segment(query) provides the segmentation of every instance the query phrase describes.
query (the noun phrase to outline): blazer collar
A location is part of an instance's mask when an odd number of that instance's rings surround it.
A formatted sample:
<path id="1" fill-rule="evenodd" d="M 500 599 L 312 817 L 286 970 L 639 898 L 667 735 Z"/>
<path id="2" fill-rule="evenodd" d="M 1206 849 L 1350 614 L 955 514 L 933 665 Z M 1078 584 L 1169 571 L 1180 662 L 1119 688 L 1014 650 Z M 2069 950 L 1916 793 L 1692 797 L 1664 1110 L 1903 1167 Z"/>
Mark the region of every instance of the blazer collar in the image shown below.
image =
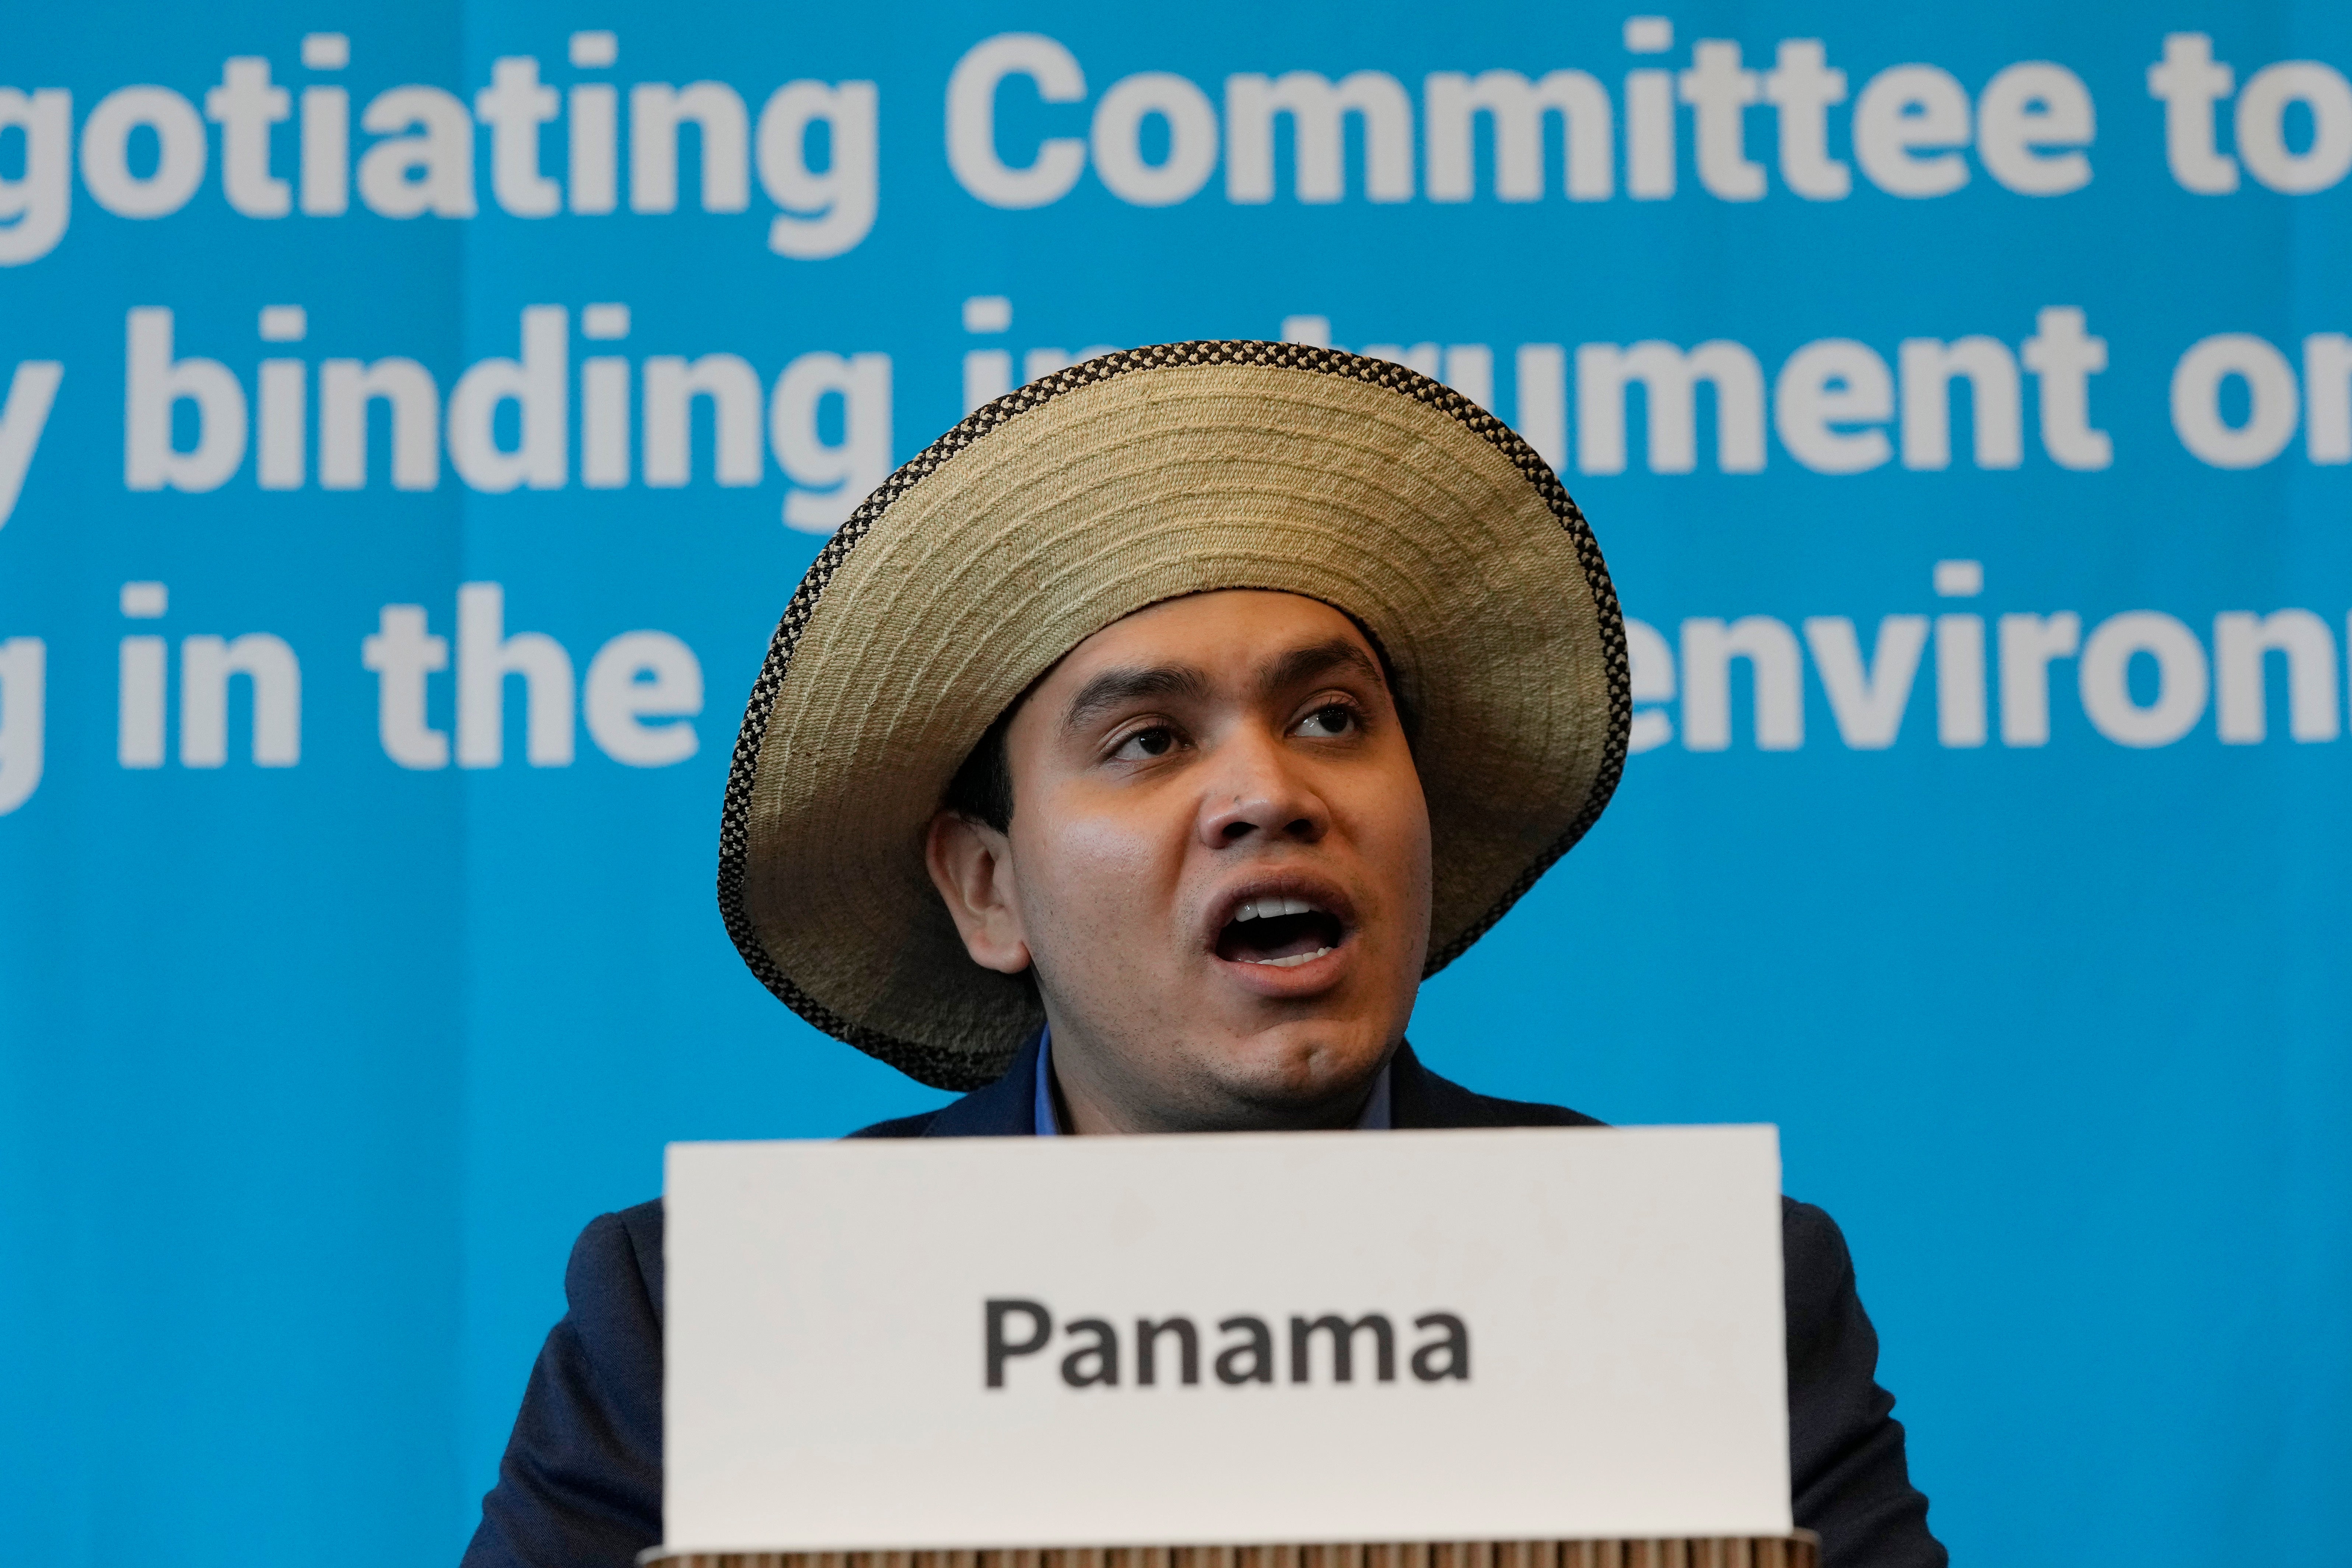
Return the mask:
<path id="1" fill-rule="evenodd" d="M 1033 1036 L 1020 1049 L 1005 1072 L 997 1080 L 941 1108 L 920 1135 L 927 1137 L 1034 1136 L 1035 1131 L 1034 1092 L 1039 1041 Z"/>

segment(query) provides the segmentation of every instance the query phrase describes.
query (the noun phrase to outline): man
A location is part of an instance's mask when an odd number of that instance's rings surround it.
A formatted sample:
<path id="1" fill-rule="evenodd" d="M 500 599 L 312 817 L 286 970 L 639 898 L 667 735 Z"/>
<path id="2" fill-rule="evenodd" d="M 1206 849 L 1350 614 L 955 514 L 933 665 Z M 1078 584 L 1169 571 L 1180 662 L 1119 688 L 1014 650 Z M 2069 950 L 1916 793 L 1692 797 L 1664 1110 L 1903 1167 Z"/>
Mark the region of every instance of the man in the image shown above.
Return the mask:
<path id="1" fill-rule="evenodd" d="M 1616 784 L 1631 716 L 1622 621 L 1591 532 L 1539 458 L 1483 410 L 1400 366 L 1293 345 L 1195 342 L 1108 355 L 983 409 L 888 480 L 821 553 L 783 616 L 739 739 L 722 819 L 719 903 L 751 970 L 806 1019 L 930 1084 L 974 1090 L 940 1110 L 871 1127 L 857 1136 L 919 1137 L 1592 1124 L 1574 1110 L 1479 1097 L 1423 1068 L 1402 1038 L 1420 979 L 1463 952 L 1591 826 Z M 654 1203 L 591 1224 L 567 1273 L 570 1310 L 541 1354 L 467 1564 L 618 1568 L 660 1538 L 661 1212 Z M 1830 1568 L 1940 1568 L 1946 1555 L 1927 1531 L 1842 1238 L 1821 1210 L 1783 1205 L 1794 1517 L 1821 1534 Z"/>

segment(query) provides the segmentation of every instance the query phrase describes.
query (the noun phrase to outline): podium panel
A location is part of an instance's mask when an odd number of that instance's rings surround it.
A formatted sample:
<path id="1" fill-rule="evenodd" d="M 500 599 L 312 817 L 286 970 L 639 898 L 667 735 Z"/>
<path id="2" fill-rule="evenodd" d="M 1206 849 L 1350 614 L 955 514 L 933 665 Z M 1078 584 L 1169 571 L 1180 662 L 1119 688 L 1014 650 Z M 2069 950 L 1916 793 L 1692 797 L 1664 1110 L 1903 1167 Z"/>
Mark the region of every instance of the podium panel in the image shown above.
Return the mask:
<path id="1" fill-rule="evenodd" d="M 651 1552 L 640 1560 L 645 1568 L 1819 1568 L 1819 1537 L 1800 1529 L 1783 1536 L 1583 1541 L 1265 1544 L 1256 1545 L 972 1550 L 751 1552 Z"/>
<path id="2" fill-rule="evenodd" d="M 1777 1141 L 1771 1128 L 1437 1130 L 1356 1138 L 1272 1134 L 672 1145 L 667 1194 L 664 1519 L 671 1552 L 797 1568 L 1591 1568 L 1559 1542 L 1784 1540 L 1791 1526 Z M 953 1558 L 959 1548 L 1012 1542 L 1052 1559 Z M 1070 1556 L 1113 1547 L 1197 1551 L 1170 1562 Z"/>

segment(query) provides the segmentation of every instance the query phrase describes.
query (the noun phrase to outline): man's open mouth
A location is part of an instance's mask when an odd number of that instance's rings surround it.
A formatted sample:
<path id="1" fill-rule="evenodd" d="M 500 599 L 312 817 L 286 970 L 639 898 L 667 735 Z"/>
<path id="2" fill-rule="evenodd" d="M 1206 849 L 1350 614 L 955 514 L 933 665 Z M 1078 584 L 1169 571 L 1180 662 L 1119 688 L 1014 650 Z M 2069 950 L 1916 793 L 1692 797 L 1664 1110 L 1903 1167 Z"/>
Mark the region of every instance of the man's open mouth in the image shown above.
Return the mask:
<path id="1" fill-rule="evenodd" d="M 1289 968 L 1312 961 L 1337 947 L 1345 934 L 1340 920 L 1310 900 L 1276 894 L 1244 901 L 1220 932 L 1214 948 L 1219 957 L 1228 961 Z"/>

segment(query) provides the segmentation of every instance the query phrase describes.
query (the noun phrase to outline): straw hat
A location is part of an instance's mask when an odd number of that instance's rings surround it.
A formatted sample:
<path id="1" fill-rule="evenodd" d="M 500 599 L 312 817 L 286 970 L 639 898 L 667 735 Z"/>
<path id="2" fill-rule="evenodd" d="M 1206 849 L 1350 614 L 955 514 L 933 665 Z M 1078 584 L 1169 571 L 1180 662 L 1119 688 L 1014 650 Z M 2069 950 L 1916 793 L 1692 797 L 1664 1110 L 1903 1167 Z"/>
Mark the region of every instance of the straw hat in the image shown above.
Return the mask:
<path id="1" fill-rule="evenodd" d="M 1414 751 L 1431 815 L 1433 879 L 1428 973 L 1462 953 L 1586 832 L 1607 803 L 1622 770 L 1632 710 L 1619 604 L 1591 529 L 1541 458 L 1499 421 L 1451 390 L 1401 365 L 1305 345 L 1199 341 L 1108 354 L 1030 384 L 978 411 L 886 480 L 823 548 L 785 611 L 748 705 L 725 795 L 718 896 L 730 934 L 754 973 L 805 1020 L 930 1085 L 961 1090 L 993 1080 L 1044 1019 L 1033 984 L 971 963 L 924 868 L 925 830 L 958 768 L 992 723 L 1076 644 L 1133 611 L 1187 594 L 1241 587 L 1298 593 L 1341 608 L 1377 640 L 1419 725 Z"/>

